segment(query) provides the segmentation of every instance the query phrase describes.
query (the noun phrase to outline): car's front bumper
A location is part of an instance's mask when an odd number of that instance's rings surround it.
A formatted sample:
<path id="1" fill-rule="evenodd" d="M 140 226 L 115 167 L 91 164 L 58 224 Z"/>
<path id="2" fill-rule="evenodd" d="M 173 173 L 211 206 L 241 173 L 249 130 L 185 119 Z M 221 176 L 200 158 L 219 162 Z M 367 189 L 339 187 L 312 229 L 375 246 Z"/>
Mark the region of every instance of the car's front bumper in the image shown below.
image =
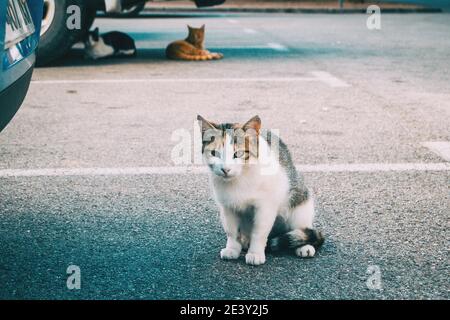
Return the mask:
<path id="1" fill-rule="evenodd" d="M 36 57 L 35 53 L 39 42 L 39 38 L 42 16 L 43 4 L 42 0 L 27 0 L 28 5 L 35 27 L 35 33 L 19 42 L 11 47 L 5 49 L 6 25 L 6 17 L 7 1 L 0 1 L 0 97 L 0 131 L 5 127 L 17 111 L 26 95 L 31 77 L 34 67 Z"/>
<path id="2" fill-rule="evenodd" d="M 24 74 L 11 85 L 2 91 L 0 93 L 0 131 L 2 131 L 13 117 L 20 107 L 27 93 L 34 67 L 32 64 Z M 33 55 L 33 61 L 34 59 L 34 53 Z"/>

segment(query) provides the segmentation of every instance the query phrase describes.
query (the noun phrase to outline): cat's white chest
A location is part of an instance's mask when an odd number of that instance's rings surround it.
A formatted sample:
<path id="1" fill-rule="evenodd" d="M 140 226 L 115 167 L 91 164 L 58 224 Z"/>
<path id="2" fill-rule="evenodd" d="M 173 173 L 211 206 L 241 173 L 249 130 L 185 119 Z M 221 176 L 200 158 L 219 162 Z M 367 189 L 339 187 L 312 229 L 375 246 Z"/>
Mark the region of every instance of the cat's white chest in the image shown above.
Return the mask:
<path id="1" fill-rule="evenodd" d="M 214 190 L 215 196 L 217 201 L 222 205 L 227 207 L 244 208 L 251 204 L 255 202 L 259 196 L 255 189 L 253 188 L 246 187 L 246 185 L 238 182 L 237 183 L 222 185 L 215 185 Z"/>
<path id="2" fill-rule="evenodd" d="M 286 199 L 286 195 L 288 194 L 289 186 L 288 180 L 284 172 L 281 171 L 276 174 L 269 176 L 252 176 L 238 179 L 230 183 L 222 183 L 219 181 L 213 182 L 213 188 L 216 201 L 223 206 L 233 208 L 245 208 L 251 205 L 257 205 L 269 201 L 273 201 L 277 206 L 281 206 Z"/>

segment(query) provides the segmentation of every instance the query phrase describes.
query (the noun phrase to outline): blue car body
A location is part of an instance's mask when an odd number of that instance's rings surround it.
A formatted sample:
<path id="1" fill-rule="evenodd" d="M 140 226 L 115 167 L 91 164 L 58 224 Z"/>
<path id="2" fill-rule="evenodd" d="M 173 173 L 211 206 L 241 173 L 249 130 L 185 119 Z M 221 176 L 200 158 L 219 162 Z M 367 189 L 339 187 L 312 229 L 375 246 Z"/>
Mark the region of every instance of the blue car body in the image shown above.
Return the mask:
<path id="1" fill-rule="evenodd" d="M 17 111 L 25 98 L 30 83 L 35 61 L 35 54 L 39 41 L 43 7 L 43 0 L 26 0 L 35 28 L 35 32 L 8 49 L 5 49 L 7 9 L 9 0 L 0 0 L 0 131 L 6 126 Z"/>

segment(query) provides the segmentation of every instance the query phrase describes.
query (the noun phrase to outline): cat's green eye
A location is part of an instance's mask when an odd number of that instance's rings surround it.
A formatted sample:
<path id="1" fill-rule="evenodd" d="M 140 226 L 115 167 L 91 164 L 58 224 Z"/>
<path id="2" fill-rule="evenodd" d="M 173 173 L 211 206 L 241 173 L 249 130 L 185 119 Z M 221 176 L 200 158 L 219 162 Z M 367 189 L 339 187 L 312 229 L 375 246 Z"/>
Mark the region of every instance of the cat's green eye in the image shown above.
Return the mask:
<path id="1" fill-rule="evenodd" d="M 220 157 L 220 153 L 218 151 L 214 150 L 211 151 L 211 156 L 216 157 Z"/>
<path id="2" fill-rule="evenodd" d="M 240 150 L 234 153 L 234 157 L 235 159 L 240 158 L 242 158 L 244 155 L 245 154 L 244 151 Z"/>

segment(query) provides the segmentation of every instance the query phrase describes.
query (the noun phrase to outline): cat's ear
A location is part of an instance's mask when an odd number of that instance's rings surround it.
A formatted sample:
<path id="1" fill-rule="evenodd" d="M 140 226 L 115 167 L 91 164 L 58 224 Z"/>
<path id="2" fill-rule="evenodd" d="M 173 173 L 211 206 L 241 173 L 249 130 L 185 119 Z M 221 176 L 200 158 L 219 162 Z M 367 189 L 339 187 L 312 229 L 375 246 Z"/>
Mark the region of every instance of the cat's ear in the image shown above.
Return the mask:
<path id="1" fill-rule="evenodd" d="M 197 119 L 199 123 L 200 128 L 202 132 L 202 135 L 206 130 L 213 129 L 217 129 L 217 125 L 212 122 L 209 121 L 203 118 L 203 117 L 199 115 L 198 114 Z"/>
<path id="2" fill-rule="evenodd" d="M 259 134 L 261 127 L 261 120 L 259 116 L 257 115 L 256 115 L 247 122 L 243 127 L 244 131 L 248 129 L 252 129 L 256 131 L 257 134 Z"/>
<path id="3" fill-rule="evenodd" d="M 203 24 L 200 29 L 203 31 L 205 30 L 205 24 Z"/>
<path id="4" fill-rule="evenodd" d="M 93 32 L 92 34 L 93 36 L 93 40 L 97 42 L 98 40 L 99 42 L 99 29 L 100 28 L 96 27 Z"/>

